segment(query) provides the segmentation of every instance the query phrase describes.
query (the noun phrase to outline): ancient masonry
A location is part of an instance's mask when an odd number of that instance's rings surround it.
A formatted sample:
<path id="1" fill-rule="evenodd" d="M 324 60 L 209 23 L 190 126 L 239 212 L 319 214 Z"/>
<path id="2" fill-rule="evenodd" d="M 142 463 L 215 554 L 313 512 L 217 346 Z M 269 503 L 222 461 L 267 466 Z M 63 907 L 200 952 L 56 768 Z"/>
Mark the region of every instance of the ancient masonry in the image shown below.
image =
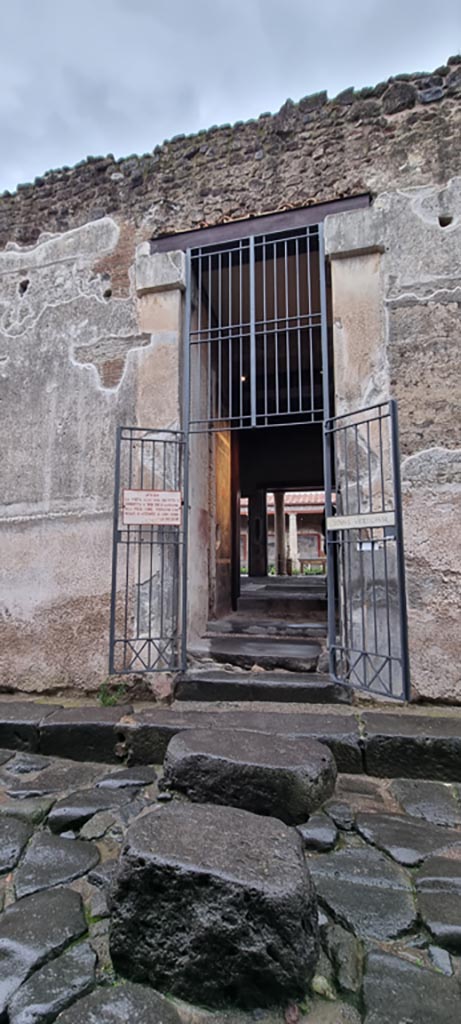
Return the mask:
<path id="1" fill-rule="evenodd" d="M 366 195 L 372 199 L 370 207 L 326 216 L 326 248 L 331 267 L 336 399 L 340 411 L 396 396 L 400 407 L 411 665 L 414 696 L 451 702 L 460 701 L 459 617 L 461 608 L 461 440 L 459 412 L 461 265 L 461 57 L 454 57 L 433 73 L 403 75 L 358 92 L 349 89 L 330 101 L 323 92 L 283 106 L 277 114 L 173 139 L 141 158 L 90 158 L 73 168 L 54 171 L 0 199 L 0 375 L 3 443 L 0 526 L 2 537 L 1 593 L 2 641 L 0 680 L 3 689 L 39 692 L 98 688 L 106 675 L 115 426 L 125 423 L 171 426 L 180 423 L 183 279 L 181 255 L 150 254 L 150 239 L 251 217 Z"/>

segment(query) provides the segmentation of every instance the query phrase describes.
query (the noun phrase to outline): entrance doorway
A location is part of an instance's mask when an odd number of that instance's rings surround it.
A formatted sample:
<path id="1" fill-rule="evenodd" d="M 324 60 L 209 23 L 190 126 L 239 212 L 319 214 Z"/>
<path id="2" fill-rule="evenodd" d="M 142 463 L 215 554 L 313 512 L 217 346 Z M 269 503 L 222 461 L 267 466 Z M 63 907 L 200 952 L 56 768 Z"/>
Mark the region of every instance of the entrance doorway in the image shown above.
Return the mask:
<path id="1" fill-rule="evenodd" d="M 203 635 L 211 622 L 215 623 L 238 611 L 251 580 L 268 576 L 268 592 L 273 592 L 273 578 L 297 574 L 297 608 L 303 585 L 308 593 L 307 561 L 299 573 L 303 553 L 287 557 L 286 546 L 291 532 L 291 548 L 297 535 L 297 512 L 285 509 L 285 495 L 313 491 L 322 494 L 324 485 L 322 425 L 329 412 L 332 377 L 332 354 L 329 321 L 329 288 L 324 257 L 322 225 L 312 224 L 193 249 L 189 254 L 189 286 L 190 300 L 186 378 L 186 402 L 190 457 L 190 513 L 187 576 L 189 583 L 188 625 L 192 636 Z M 318 566 L 324 567 L 324 547 L 320 538 L 317 548 Z M 278 536 L 277 558 L 267 546 Z M 247 545 L 247 562 L 242 561 L 242 543 Z M 247 513 L 243 541 L 241 524 Z M 317 511 L 321 519 L 323 504 Z"/>

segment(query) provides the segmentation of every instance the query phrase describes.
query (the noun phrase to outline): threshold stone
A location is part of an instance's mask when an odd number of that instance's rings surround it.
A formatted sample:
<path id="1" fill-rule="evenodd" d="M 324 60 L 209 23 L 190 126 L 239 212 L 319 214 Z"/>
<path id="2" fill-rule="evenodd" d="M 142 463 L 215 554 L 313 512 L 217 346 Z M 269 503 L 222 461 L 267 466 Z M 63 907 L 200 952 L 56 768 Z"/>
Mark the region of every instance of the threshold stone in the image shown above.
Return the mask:
<path id="1" fill-rule="evenodd" d="M 115 968 L 123 975 L 147 982 L 159 990 L 203 1006 L 235 1005 L 250 1009 L 304 997 L 318 958 L 318 920 L 315 893 L 306 865 L 301 836 L 275 819 L 261 817 L 239 809 L 174 801 L 137 820 L 128 831 L 111 896 L 110 950 Z"/>
<path id="2" fill-rule="evenodd" d="M 69 1009 L 64 1011 L 57 1019 L 56 1024 L 182 1024 L 182 1020 L 173 1006 L 161 995 L 143 986 L 129 982 L 112 988 L 105 987 L 99 988 L 90 995 L 80 1000 Z"/>
<path id="3" fill-rule="evenodd" d="M 262 815 L 274 816 L 291 825 L 304 823 L 308 818 L 333 792 L 337 773 L 335 761 L 329 749 L 315 740 L 277 735 L 270 736 L 250 731 L 237 734 L 232 730 L 189 730 L 174 737 L 169 743 L 164 764 L 164 785 L 184 793 L 193 801 L 238 807 Z"/>

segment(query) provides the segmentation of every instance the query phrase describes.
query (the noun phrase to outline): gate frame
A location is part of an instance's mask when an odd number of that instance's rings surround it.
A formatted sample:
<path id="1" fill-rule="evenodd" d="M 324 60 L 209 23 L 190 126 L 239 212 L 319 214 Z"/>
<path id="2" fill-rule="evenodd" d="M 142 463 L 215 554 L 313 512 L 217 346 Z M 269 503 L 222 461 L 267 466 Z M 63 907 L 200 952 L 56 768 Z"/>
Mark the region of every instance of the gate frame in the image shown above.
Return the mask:
<path id="1" fill-rule="evenodd" d="M 395 532 L 396 553 L 400 647 L 400 656 L 392 657 L 389 653 L 388 660 L 400 662 L 402 677 L 402 697 L 390 693 L 384 694 L 388 699 L 410 701 L 411 692 L 406 583 L 404 549 L 398 410 L 397 400 L 391 399 L 325 419 L 324 426 L 325 516 L 325 539 L 327 550 L 327 587 L 329 672 L 335 680 L 356 689 L 371 693 L 375 692 L 364 686 L 354 685 L 346 678 L 337 673 L 337 610 L 342 613 L 336 593 L 334 543 L 331 534 L 339 531 L 327 527 L 333 515 L 332 500 L 333 486 L 332 475 L 333 465 L 336 472 L 335 425 L 339 421 L 380 410 L 388 406 L 388 413 L 380 414 L 380 418 L 389 417 L 390 429 L 390 448 L 392 473 L 393 517 L 393 528 Z M 357 525 L 341 527 L 341 532 L 361 528 Z M 376 652 L 368 652 L 364 649 L 361 656 L 381 655 Z M 365 519 L 369 513 L 359 513 L 353 517 L 355 521 L 362 515 Z M 381 525 L 377 521 L 375 529 Z"/>

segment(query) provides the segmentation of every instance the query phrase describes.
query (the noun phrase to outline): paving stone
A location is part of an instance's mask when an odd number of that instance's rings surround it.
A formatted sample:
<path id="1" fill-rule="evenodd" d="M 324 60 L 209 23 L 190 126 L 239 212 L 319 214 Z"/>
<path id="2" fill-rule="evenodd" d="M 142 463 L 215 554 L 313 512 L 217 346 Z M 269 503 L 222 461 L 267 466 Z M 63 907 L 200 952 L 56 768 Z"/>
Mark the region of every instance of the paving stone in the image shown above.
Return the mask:
<path id="1" fill-rule="evenodd" d="M 6 817 L 2 819 L 0 830 L 0 873 L 9 871 L 14 868 L 20 858 L 21 854 L 33 831 L 30 825 L 18 819 L 11 817 Z"/>
<path id="2" fill-rule="evenodd" d="M 55 704 L 40 704 L 32 701 L 28 702 L 9 702 L 0 702 L 0 745 L 6 748 L 24 750 L 37 751 L 39 747 L 39 725 L 49 715 L 57 711 L 60 706 Z"/>
<path id="3" fill-rule="evenodd" d="M 373 712 L 365 712 L 362 717 L 365 734 L 363 738 L 366 771 L 371 775 L 394 778 L 409 777 L 453 782 L 461 780 L 461 723 L 459 717 L 421 715 L 389 714 Z"/>
<path id="4" fill-rule="evenodd" d="M 3 765 L 13 758 L 13 754 L 11 750 L 6 750 L 0 749 L 0 765 Z"/>
<path id="5" fill-rule="evenodd" d="M 8 763 L 7 771 L 9 775 L 21 775 L 28 774 L 32 772 L 38 772 L 49 766 L 49 759 L 36 754 L 18 753 Z"/>
<path id="6" fill-rule="evenodd" d="M 12 999 L 8 1006 L 8 1024 L 46 1024 L 55 1019 L 56 1015 L 90 992 L 95 986 L 95 976 L 96 956 L 88 943 L 80 943 L 34 973 L 30 979 L 24 983 Z"/>
<path id="7" fill-rule="evenodd" d="M 158 993 L 147 987 L 128 982 L 111 988 L 105 987 L 99 988 L 59 1015 L 55 1024 L 181 1024 L 182 1019 L 170 1002 Z"/>
<path id="8" fill-rule="evenodd" d="M 427 928 L 440 945 L 459 955 L 461 951 L 461 859 L 447 856 L 428 859 L 419 870 L 415 879 L 418 903 L 421 916 Z"/>
<path id="9" fill-rule="evenodd" d="M 450 955 L 446 950 L 432 945 L 428 947 L 428 954 L 434 966 L 448 976 L 453 975 L 453 969 Z"/>
<path id="10" fill-rule="evenodd" d="M 363 771 L 361 743 L 357 721 L 353 712 L 343 711 L 339 714 L 319 713 L 261 712 L 242 710 L 222 710 L 218 712 L 200 711 L 180 711 L 168 709 L 152 709 L 124 718 L 119 726 L 121 745 L 132 763 L 159 764 L 163 761 L 168 744 L 173 736 L 188 729 L 222 729 L 259 732 L 264 734 L 312 738 L 324 743 L 331 749 L 339 771 L 350 772 L 359 772 Z"/>
<path id="11" fill-rule="evenodd" d="M 15 874 L 15 887 L 17 898 L 48 888 L 68 882 L 90 871 L 99 862 L 99 851 L 95 845 L 85 841 L 66 839 L 40 831 L 33 838 L 20 865 Z"/>
<path id="12" fill-rule="evenodd" d="M 416 965 L 396 956 L 380 952 L 370 953 L 367 959 L 363 993 L 365 1012 L 364 1024 L 447 1024 L 461 1020 L 461 991 L 458 981 L 454 978 L 448 978 L 442 974 Z"/>
<path id="13" fill-rule="evenodd" d="M 324 809 L 329 816 L 338 828 L 344 831 L 350 831 L 354 828 L 355 814 L 353 808 L 345 801 L 340 801 L 334 798 L 326 803 Z"/>
<path id="14" fill-rule="evenodd" d="M 332 849 L 337 841 L 338 831 L 334 823 L 327 815 L 322 812 L 318 812 L 310 817 L 308 822 L 298 826 L 298 830 L 302 837 L 306 849 L 322 852 L 326 852 Z"/>
<path id="15" fill-rule="evenodd" d="M 134 786 L 139 787 L 144 787 L 150 785 L 156 781 L 157 777 L 156 771 L 150 766 L 138 766 L 114 772 L 101 779 L 97 784 L 97 788 L 112 789 L 116 789 L 130 787 Z"/>
<path id="16" fill-rule="evenodd" d="M 13 995 L 33 970 L 39 967 L 63 951 L 86 931 L 86 924 L 80 895 L 68 889 L 56 889 L 26 897 L 5 910 L 0 919 L 0 1019 Z"/>
<path id="17" fill-rule="evenodd" d="M 356 816 L 356 829 L 369 842 L 383 850 L 401 864 L 411 867 L 420 863 L 430 855 L 454 846 L 461 846 L 461 831 L 435 825 L 402 815 L 363 813 Z"/>
<path id="18" fill-rule="evenodd" d="M 108 890 L 113 883 L 118 866 L 118 858 L 104 861 L 98 864 L 96 868 L 92 869 L 88 876 L 88 881 L 92 884 L 105 890 Z"/>
<path id="19" fill-rule="evenodd" d="M 410 878 L 403 869 L 391 861 L 383 854 L 371 848 L 353 848 L 323 855 L 313 855 L 308 858 L 308 864 L 321 904 L 329 910 L 337 921 L 344 924 L 360 938 L 373 938 L 381 940 L 397 937 L 405 932 L 415 923 L 416 915 Z"/>
<path id="20" fill-rule="evenodd" d="M 276 816 L 289 825 L 303 823 L 333 792 L 336 778 L 336 765 L 329 749 L 318 741 L 242 732 L 237 741 L 233 731 L 190 730 L 174 737 L 169 744 L 165 758 L 163 784 L 186 794 L 193 801 L 222 804 L 237 807 L 259 814 Z"/>
<path id="21" fill-rule="evenodd" d="M 38 824 L 44 820 L 54 802 L 53 798 L 21 799 L 10 799 L 4 798 L 0 792 L 0 821 L 5 817 L 13 817 L 19 820 L 33 824 Z"/>
<path id="22" fill-rule="evenodd" d="M 335 976 L 340 987 L 344 992 L 355 993 L 361 990 L 363 963 L 363 953 L 361 944 L 354 936 L 339 925 L 334 924 L 327 927 L 322 938 L 322 942 L 329 958 L 334 968 Z"/>
<path id="23" fill-rule="evenodd" d="M 317 910 L 314 889 L 306 867 L 300 835 L 276 819 L 258 816 L 239 809 L 174 801 L 139 819 L 129 828 L 112 894 L 111 955 L 116 969 L 179 997 L 208 1006 L 241 1005 L 247 1008 L 265 1006 L 303 996 L 313 975 L 318 954 Z"/>
<path id="24" fill-rule="evenodd" d="M 77 761 L 117 762 L 118 758 L 115 752 L 115 748 L 118 741 L 118 724 L 124 715 L 131 713 L 132 709 L 129 705 L 117 707 L 83 707 L 60 710 L 51 715 L 40 725 L 40 749 L 42 753 L 62 757 L 70 757 Z"/>
<path id="25" fill-rule="evenodd" d="M 78 791 L 56 802 L 48 818 L 48 825 L 53 832 L 61 832 L 67 829 L 78 829 L 94 815 L 99 811 L 108 810 L 130 800 L 138 793 L 138 789 L 125 788 L 120 790 L 93 789 Z"/>
<path id="26" fill-rule="evenodd" d="M 80 787 L 91 786 L 100 778 L 101 770 L 99 765 L 76 763 L 72 761 L 57 761 L 51 764 L 32 779 L 23 777 L 15 779 L 6 786 L 6 793 L 17 798 L 31 797 L 55 793 L 60 793 Z"/>
<path id="27" fill-rule="evenodd" d="M 300 1018 L 300 1024 L 302 1019 L 302 1024 L 361 1024 L 361 1017 L 357 1010 L 352 1006 L 342 1002 L 327 1003 L 323 1000 L 314 1000 L 310 1005 L 310 1009 L 308 1013 Z"/>
<path id="28" fill-rule="evenodd" d="M 79 834 L 81 839 L 92 840 L 102 838 L 109 829 L 115 824 L 117 820 L 113 812 L 109 810 L 96 813 L 93 817 L 89 819 L 81 829 Z"/>
<path id="29" fill-rule="evenodd" d="M 424 780 L 398 779 L 391 784 L 391 791 L 403 808 L 409 815 L 424 819 L 434 824 L 441 825 L 455 826 L 461 824 L 461 804 L 456 798 L 454 788 L 445 783 Z"/>

